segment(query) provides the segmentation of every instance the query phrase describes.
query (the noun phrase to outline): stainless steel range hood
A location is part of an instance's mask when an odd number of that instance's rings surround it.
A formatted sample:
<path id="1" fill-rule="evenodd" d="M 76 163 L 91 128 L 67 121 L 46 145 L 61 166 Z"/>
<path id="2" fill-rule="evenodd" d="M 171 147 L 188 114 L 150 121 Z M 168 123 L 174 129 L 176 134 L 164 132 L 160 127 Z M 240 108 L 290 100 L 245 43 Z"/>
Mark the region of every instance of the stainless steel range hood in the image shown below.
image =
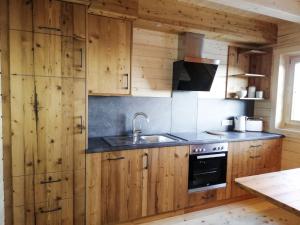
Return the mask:
<path id="1" fill-rule="evenodd" d="M 204 35 L 192 33 L 184 33 L 179 36 L 178 52 L 178 56 L 180 60 L 173 63 L 173 90 L 190 91 L 210 91 L 220 60 L 202 58 L 202 54 L 203 42 Z"/>

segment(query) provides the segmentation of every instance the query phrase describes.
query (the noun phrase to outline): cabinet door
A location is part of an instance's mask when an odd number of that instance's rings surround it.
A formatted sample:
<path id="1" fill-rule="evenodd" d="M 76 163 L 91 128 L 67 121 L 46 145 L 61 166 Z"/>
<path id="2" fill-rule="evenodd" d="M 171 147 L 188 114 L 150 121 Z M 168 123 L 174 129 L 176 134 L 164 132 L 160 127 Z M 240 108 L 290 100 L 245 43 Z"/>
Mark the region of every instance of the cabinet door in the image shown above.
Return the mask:
<path id="1" fill-rule="evenodd" d="M 256 174 L 268 173 L 269 172 L 279 171 L 281 167 L 281 156 L 282 140 L 280 139 L 275 139 L 271 140 L 265 140 L 258 144 L 261 146 L 257 148 L 256 158 L 257 156 L 256 169 Z"/>
<path id="2" fill-rule="evenodd" d="M 232 143 L 230 145 L 233 152 L 233 157 L 232 178 L 233 176 L 232 185 L 232 197 L 237 197 L 249 194 L 241 189 L 235 184 L 234 179 L 240 177 L 255 175 L 268 172 L 276 171 L 280 169 L 281 143 L 281 139 L 277 139 L 275 140 L 271 140 L 261 141 L 263 140 L 256 141 L 252 141 Z"/>
<path id="3" fill-rule="evenodd" d="M 179 147 L 169 147 L 157 149 L 149 149 L 149 163 L 147 181 L 147 214 L 152 215 L 176 210 L 181 209 L 187 206 L 188 200 L 188 165 L 189 147 L 185 146 Z"/>
<path id="4" fill-rule="evenodd" d="M 62 77 L 66 77 L 85 78 L 85 41 L 81 39 L 70 37 L 66 37 L 54 35 L 35 33 L 34 36 L 34 58 L 35 62 L 34 67 L 34 74 L 37 76 Z"/>
<path id="5" fill-rule="evenodd" d="M 33 5 L 31 0 L 10 0 L 9 3 L 9 27 L 11 30 L 28 31 L 32 32 L 33 30 L 32 23 L 33 23 L 32 19 L 33 19 L 32 11 Z"/>
<path id="6" fill-rule="evenodd" d="M 65 171 L 73 170 L 74 158 L 81 160 L 76 162 L 76 167 L 81 162 L 83 165 L 77 167 L 79 168 L 77 169 L 84 168 L 83 155 L 85 142 L 84 135 L 85 126 L 84 123 L 85 111 L 84 96 L 84 80 L 70 78 L 36 77 L 35 80 L 38 105 L 37 132 L 38 147 L 35 156 L 36 165 L 35 166 L 35 171 L 37 174 L 42 173 Z M 75 87 L 81 89 L 74 93 Z M 76 143 L 76 151 L 74 151 L 74 143 Z M 76 107 L 74 109 L 74 103 Z"/>
<path id="7" fill-rule="evenodd" d="M 10 32 L 9 30 L 10 40 L 9 38 L 10 44 L 10 60 L 9 58 L 10 64 L 10 73 L 13 75 L 34 75 L 33 64 L 33 36 L 32 32 L 19 31 L 15 30 L 11 30 Z"/>
<path id="8" fill-rule="evenodd" d="M 88 81 L 88 92 L 92 95 L 126 95 L 130 94 L 130 70 L 132 26 L 131 22 L 127 21 L 92 15 L 88 15 L 88 55 L 87 59 Z"/>
<path id="9" fill-rule="evenodd" d="M 35 225 L 72 225 L 73 223 L 73 203 L 72 199 L 66 199 L 64 200 L 60 200 L 49 203 L 50 202 L 39 203 L 35 205 Z"/>
<path id="10" fill-rule="evenodd" d="M 57 0 L 33 0 L 33 14 L 34 32 L 53 34 L 67 36 L 78 36 L 84 38 L 85 36 L 85 6 L 69 3 Z"/>
<path id="11" fill-rule="evenodd" d="M 102 201 L 102 220 L 103 224 L 107 224 L 128 221 L 128 220 L 137 218 L 142 216 L 142 183 L 143 163 L 144 151 L 129 151 L 105 153 L 102 156 L 102 172 L 101 179 L 102 183 L 101 187 Z"/>
<path id="12" fill-rule="evenodd" d="M 34 94 L 35 90 L 34 83 L 34 76 L 11 76 L 10 84 L 11 94 L 11 130 L 12 134 L 11 137 L 12 159 L 12 176 L 19 176 L 30 175 L 34 173 L 34 153 L 37 148 L 36 117 L 34 109 Z"/>

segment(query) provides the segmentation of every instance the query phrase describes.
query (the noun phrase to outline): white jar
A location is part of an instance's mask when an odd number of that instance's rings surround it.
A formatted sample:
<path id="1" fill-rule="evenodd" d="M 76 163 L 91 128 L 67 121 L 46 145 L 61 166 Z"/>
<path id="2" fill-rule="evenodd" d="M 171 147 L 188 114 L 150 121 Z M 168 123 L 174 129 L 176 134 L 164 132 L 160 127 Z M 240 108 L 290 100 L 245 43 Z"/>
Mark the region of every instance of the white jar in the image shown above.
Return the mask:
<path id="1" fill-rule="evenodd" d="M 263 91 L 256 91 L 256 98 L 258 98 L 262 99 L 263 97 Z"/>
<path id="2" fill-rule="evenodd" d="M 254 86 L 249 86 L 248 89 L 248 98 L 255 98 L 256 91 L 256 87 Z"/>

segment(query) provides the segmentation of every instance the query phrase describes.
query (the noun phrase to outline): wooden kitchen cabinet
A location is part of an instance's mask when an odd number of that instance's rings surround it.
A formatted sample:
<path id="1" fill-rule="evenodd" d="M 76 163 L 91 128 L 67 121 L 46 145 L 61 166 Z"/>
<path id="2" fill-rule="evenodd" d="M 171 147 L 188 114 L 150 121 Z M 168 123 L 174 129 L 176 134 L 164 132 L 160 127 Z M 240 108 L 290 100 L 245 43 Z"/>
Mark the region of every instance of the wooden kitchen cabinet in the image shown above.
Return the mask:
<path id="1" fill-rule="evenodd" d="M 178 146 L 176 147 L 169 147 L 153 149 L 148 149 L 149 159 L 149 166 L 147 172 L 147 215 L 153 215 L 185 208 L 188 202 L 188 170 L 189 146 Z"/>
<path id="2" fill-rule="evenodd" d="M 37 140 L 36 121 L 36 117 L 34 109 L 34 100 L 35 96 L 34 89 L 35 89 L 34 78 L 33 76 L 11 76 L 10 84 L 11 96 L 11 130 L 12 134 L 11 138 L 12 160 L 12 176 L 17 176 L 32 175 L 34 172 L 34 154 L 37 149 Z"/>
<path id="3" fill-rule="evenodd" d="M 273 139 L 271 140 L 267 140 L 251 141 L 230 143 L 230 149 L 233 153 L 232 179 L 232 188 L 231 197 L 237 197 L 249 194 L 238 187 L 234 182 L 235 178 L 247 176 L 255 175 L 263 173 L 272 172 L 280 170 L 281 152 L 282 139 Z"/>
<path id="4" fill-rule="evenodd" d="M 85 38 L 85 26 L 86 10 L 86 6 L 78 4 L 75 4 L 57 0 L 10 0 L 9 3 L 9 15 L 10 21 L 9 28 L 13 30 L 25 31 L 29 31 L 37 33 L 43 33 L 59 35 L 66 36 L 73 36 L 83 38 Z"/>
<path id="5" fill-rule="evenodd" d="M 138 218 L 143 216 L 143 200 L 146 201 L 143 197 L 143 172 L 147 169 L 144 161 L 146 156 L 143 150 L 131 150 L 129 151 L 120 151 L 97 154 L 88 156 L 87 167 L 87 224 L 116 224 Z"/>
<path id="6" fill-rule="evenodd" d="M 77 38 L 45 34 L 35 33 L 34 36 L 34 74 L 37 76 L 67 77 L 84 78 L 85 76 L 85 41 Z"/>
<path id="7" fill-rule="evenodd" d="M 87 66 L 87 81 L 88 93 L 91 95 L 126 95 L 130 94 L 131 86 L 131 52 L 132 30 L 132 22 L 128 21 L 92 15 L 88 15 L 88 42 L 87 49 L 88 47 Z"/>
<path id="8" fill-rule="evenodd" d="M 143 217 L 185 208 L 187 206 L 188 164 L 189 147 L 185 146 L 179 147 L 172 147 L 137 150 L 132 150 L 91 154 L 87 156 L 87 224 L 103 225 L 106 224 L 116 224 Z"/>
<path id="9" fill-rule="evenodd" d="M 85 40 L 75 37 L 67 37 L 55 35 L 18 31 L 12 30 L 10 33 L 10 61 L 11 69 L 10 73 L 13 75 L 31 75 L 40 76 L 63 77 L 85 78 L 86 74 L 86 53 Z"/>
<path id="10" fill-rule="evenodd" d="M 53 220 L 57 224 L 71 224 L 67 221 L 73 221 L 73 217 L 78 219 L 73 224 L 84 224 L 84 217 L 85 209 L 82 205 L 84 198 L 83 194 L 85 190 L 84 182 L 85 178 L 85 106 L 85 79 L 64 78 L 52 77 L 40 77 L 11 75 L 11 99 L 12 105 L 11 109 L 12 145 L 12 159 L 13 211 L 13 216 L 15 221 L 19 221 L 20 217 L 25 218 L 30 222 L 35 220 L 26 217 L 36 214 L 36 220 L 35 225 L 42 224 L 52 224 Z M 45 218 L 53 218 L 55 219 L 50 219 L 45 222 Z"/>

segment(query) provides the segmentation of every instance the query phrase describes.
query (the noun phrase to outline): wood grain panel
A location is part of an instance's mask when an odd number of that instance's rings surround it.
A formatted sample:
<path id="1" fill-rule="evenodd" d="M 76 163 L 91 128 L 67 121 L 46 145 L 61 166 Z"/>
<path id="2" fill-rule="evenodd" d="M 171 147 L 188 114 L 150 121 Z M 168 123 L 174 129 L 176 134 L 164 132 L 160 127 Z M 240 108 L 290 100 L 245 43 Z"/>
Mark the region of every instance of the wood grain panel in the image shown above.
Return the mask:
<path id="1" fill-rule="evenodd" d="M 114 0 L 92 0 L 88 10 L 89 13 L 110 17 L 119 18 L 133 19 L 137 18 L 138 14 L 138 0 L 128 0 L 124 1 Z"/>
<path id="2" fill-rule="evenodd" d="M 87 62 L 88 60 L 87 69 L 88 72 L 87 77 L 88 81 L 87 85 L 89 94 L 94 95 L 127 95 L 130 93 L 131 83 L 131 71 L 130 67 L 131 51 L 132 24 L 128 21 L 108 18 L 99 16 L 89 15 L 88 18 L 88 51 Z"/>
<path id="3" fill-rule="evenodd" d="M 37 77 L 35 81 L 38 101 L 38 114 L 37 123 L 38 147 L 35 153 L 35 171 L 37 174 L 42 173 L 56 172 L 73 170 L 73 137 L 74 127 L 73 116 L 74 98 L 73 79 L 69 78 L 63 78 Z"/>
<path id="4" fill-rule="evenodd" d="M 10 73 L 16 75 L 32 75 L 34 74 L 33 67 L 33 34 L 30 32 L 18 31 L 12 30 L 9 32 L 10 36 L 10 60 L 9 58 L 10 64 Z"/>
<path id="5" fill-rule="evenodd" d="M 34 173 L 34 153 L 37 148 L 36 120 L 34 109 L 34 76 L 11 76 L 11 124 L 12 134 L 11 138 L 12 144 L 11 149 L 12 153 L 12 176 L 20 176 L 32 174 Z"/>
<path id="6" fill-rule="evenodd" d="M 9 29 L 25 31 L 33 31 L 33 12 L 32 14 L 33 3 L 32 1 L 24 0 L 10 0 L 9 3 Z"/>

